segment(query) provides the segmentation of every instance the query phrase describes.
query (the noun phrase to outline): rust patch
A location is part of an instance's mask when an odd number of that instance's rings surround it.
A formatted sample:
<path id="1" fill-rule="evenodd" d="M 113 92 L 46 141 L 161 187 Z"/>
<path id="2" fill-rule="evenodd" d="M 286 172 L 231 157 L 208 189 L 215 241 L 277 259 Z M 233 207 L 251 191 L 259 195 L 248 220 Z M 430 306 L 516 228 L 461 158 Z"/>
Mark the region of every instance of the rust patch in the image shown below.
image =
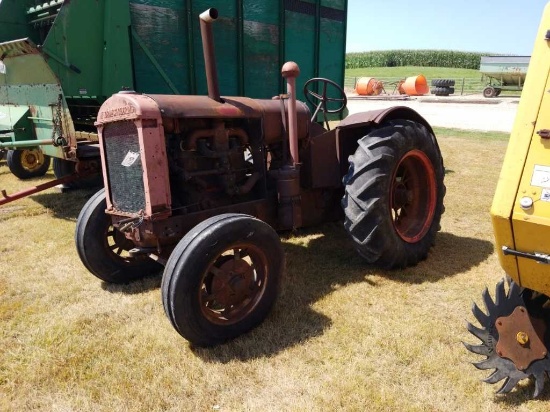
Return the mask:
<path id="1" fill-rule="evenodd" d="M 530 317 L 525 307 L 520 306 L 515 309 L 511 315 L 498 318 L 496 322 L 496 327 L 499 333 L 499 340 L 496 346 L 497 354 L 501 357 L 507 358 L 511 360 L 519 370 L 526 370 L 534 361 L 542 359 L 547 355 L 547 349 L 542 340 L 546 330 L 546 326 L 543 320 Z"/>

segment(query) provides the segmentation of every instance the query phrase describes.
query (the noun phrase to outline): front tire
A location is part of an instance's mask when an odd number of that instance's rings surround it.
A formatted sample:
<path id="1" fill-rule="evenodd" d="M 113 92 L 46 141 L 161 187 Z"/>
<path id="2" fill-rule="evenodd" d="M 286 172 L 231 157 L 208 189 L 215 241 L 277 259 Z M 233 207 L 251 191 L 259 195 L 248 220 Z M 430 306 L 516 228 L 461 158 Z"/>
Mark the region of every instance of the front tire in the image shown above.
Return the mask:
<path id="1" fill-rule="evenodd" d="M 443 161 L 435 138 L 425 126 L 410 120 L 396 120 L 387 123 L 359 140 L 359 145 L 354 155 L 349 157 L 350 165 L 348 174 L 344 177 L 345 193 L 341 203 L 345 213 L 344 226 L 352 238 L 358 251 L 368 262 L 387 269 L 411 266 L 426 258 L 440 226 L 440 219 L 444 210 L 443 199 L 445 194 Z"/>
<path id="2" fill-rule="evenodd" d="M 258 326 L 270 311 L 277 297 L 284 267 L 284 254 L 278 234 L 266 223 L 250 216 L 239 214 L 222 214 L 208 219 L 196 226 L 181 239 L 168 260 L 162 280 L 162 296 L 165 312 L 175 329 L 186 339 L 196 346 L 212 346 L 234 338 Z"/>
<path id="3" fill-rule="evenodd" d="M 6 160 L 11 173 L 20 179 L 28 179 L 45 175 L 50 165 L 51 160 L 49 156 L 43 154 L 42 150 L 38 148 L 34 149 L 22 149 L 8 150 L 7 156 Z"/>
<path id="4" fill-rule="evenodd" d="M 102 189 L 90 198 L 81 211 L 76 224 L 75 239 L 77 251 L 82 262 L 90 272 L 103 281 L 118 284 L 125 283 L 155 274 L 162 269 L 162 265 L 146 256 L 140 257 L 132 257 L 128 253 L 135 245 L 111 225 L 111 217 L 105 213 L 106 205 L 105 190 Z"/>

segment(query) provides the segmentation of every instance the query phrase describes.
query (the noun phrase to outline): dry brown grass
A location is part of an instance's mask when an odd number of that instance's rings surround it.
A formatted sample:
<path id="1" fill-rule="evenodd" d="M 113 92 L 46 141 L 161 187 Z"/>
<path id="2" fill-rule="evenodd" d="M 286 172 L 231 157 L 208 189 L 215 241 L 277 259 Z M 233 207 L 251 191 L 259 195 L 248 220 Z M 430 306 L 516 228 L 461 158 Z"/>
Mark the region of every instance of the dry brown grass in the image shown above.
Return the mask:
<path id="1" fill-rule="evenodd" d="M 539 401 L 528 399 L 534 388 L 529 381 L 506 397 L 495 396 L 495 387 L 479 382 L 485 376 L 468 363 L 478 358 L 464 349 L 460 341 L 476 341 L 464 328 L 465 320 L 474 321 L 469 309 L 473 300 L 478 300 L 485 285 L 492 287 L 504 274 L 493 251 L 492 231 L 488 211 L 507 142 L 443 136 L 439 138 L 447 170 L 446 210 L 437 242 L 427 261 L 404 271 L 386 272 L 366 267 L 353 250 L 340 224 L 330 224 L 283 239 L 288 262 L 283 292 L 272 314 L 258 329 L 232 342 L 213 349 L 192 349 L 172 328 L 164 314 L 160 300 L 160 276 L 125 286 L 106 285 L 89 274 L 79 261 L 72 241 L 76 215 L 91 192 L 75 192 L 61 195 L 49 192 L 0 208 L 0 410 L 95 411 L 272 410 L 443 411 L 547 411 L 550 406 L 550 384 Z M 24 187 L 1 164 L 0 169 L 0 188 Z"/>

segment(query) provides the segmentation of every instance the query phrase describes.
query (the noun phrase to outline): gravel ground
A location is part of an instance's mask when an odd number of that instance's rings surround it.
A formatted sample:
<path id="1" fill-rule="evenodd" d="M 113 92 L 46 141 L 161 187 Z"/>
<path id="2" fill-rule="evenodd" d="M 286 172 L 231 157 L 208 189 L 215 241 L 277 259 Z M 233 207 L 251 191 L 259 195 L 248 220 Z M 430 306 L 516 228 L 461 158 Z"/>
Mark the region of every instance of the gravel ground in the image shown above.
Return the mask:
<path id="1" fill-rule="evenodd" d="M 420 114 L 433 126 L 463 129 L 474 130 L 511 132 L 519 101 L 519 97 L 502 97 L 490 99 L 483 98 L 481 95 L 463 96 L 435 97 L 428 96 L 401 98 L 400 96 L 376 97 L 359 97 L 349 93 L 347 106 L 350 114 L 365 111 L 397 106 L 407 106 L 412 108 Z"/>

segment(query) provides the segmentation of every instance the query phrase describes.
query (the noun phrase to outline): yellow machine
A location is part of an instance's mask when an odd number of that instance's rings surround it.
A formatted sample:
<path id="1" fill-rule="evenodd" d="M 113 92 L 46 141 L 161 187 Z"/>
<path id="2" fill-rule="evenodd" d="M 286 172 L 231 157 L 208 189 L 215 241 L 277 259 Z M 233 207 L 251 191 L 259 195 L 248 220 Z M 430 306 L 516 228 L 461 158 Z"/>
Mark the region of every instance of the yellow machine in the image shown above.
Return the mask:
<path id="1" fill-rule="evenodd" d="M 502 266 L 509 277 L 507 289 L 504 278 L 497 286 L 494 301 L 485 289 L 483 296 L 486 312 L 481 311 L 474 303 L 472 310 L 481 328 L 468 323 L 468 330 L 482 341 L 480 345 L 465 344 L 470 351 L 487 357 L 484 361 L 474 364 L 478 369 L 495 369 L 485 381 L 489 383 L 504 382 L 498 393 L 508 393 L 520 380 L 531 377 L 535 380 L 535 397 L 541 394 L 546 376 L 550 373 L 550 270 L 550 3 L 546 6 L 537 36 L 517 114 L 492 205 L 491 212 L 499 258 Z"/>

